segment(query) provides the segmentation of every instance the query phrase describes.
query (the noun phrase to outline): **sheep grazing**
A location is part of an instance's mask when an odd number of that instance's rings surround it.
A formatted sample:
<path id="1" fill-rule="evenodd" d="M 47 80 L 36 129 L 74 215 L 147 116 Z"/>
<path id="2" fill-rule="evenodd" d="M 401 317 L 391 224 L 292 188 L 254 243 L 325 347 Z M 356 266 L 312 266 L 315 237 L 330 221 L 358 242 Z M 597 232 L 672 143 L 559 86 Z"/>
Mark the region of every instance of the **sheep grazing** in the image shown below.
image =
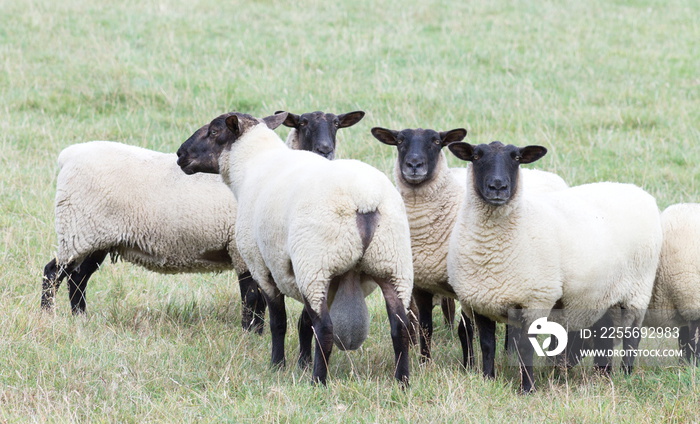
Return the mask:
<path id="1" fill-rule="evenodd" d="M 653 292 L 645 320 L 645 325 L 653 327 L 680 327 L 679 345 L 684 351 L 686 358 L 696 365 L 700 360 L 700 204 L 678 204 L 670 206 L 662 212 L 661 218 L 664 238 Z"/>
<path id="2" fill-rule="evenodd" d="M 441 133 L 430 129 L 406 129 L 399 131 L 376 127 L 370 131 L 380 142 L 397 147 L 398 155 L 394 170 L 395 182 L 406 206 L 411 233 L 414 273 L 414 284 L 413 297 L 417 306 L 421 329 L 420 338 L 422 359 L 430 358 L 430 344 L 433 328 L 432 319 L 433 297 L 437 295 L 451 301 L 456 295 L 448 282 L 447 261 L 449 241 L 466 189 L 466 168 L 448 168 L 447 160 L 442 147 L 463 140 L 467 133 L 465 129 L 455 129 Z M 541 192 L 559 190 L 568 187 L 563 179 L 555 174 L 536 170 L 524 170 L 526 190 Z M 470 320 L 463 313 L 458 330 L 465 355 L 463 359 L 465 367 L 473 363 L 471 344 L 473 331 Z"/>
<path id="3" fill-rule="evenodd" d="M 285 297 L 290 296 L 304 304 L 300 327 L 300 365 L 309 364 L 312 335 L 317 339 L 312 381 L 326 384 L 327 366 L 334 341 L 352 344 L 343 348 L 357 348 L 365 336 L 367 313 L 356 313 L 354 308 L 377 283 L 386 299 L 396 363 L 394 378 L 407 385 L 409 376 L 408 339 L 406 312 L 413 284 L 409 228 L 402 200 L 388 178 L 376 169 L 359 161 L 347 160 L 328 161 L 312 153 L 291 150 L 263 122 L 283 122 L 287 115 L 283 113 L 260 120 L 246 114 L 228 113 L 218 117 L 195 132 L 178 150 L 178 163 L 185 173 L 220 173 L 239 202 L 236 239 L 240 252 L 264 294 L 269 308 L 272 343 L 272 364 L 283 365 L 286 327 Z M 332 317 L 347 314 L 343 319 Z"/>
<path id="4" fill-rule="evenodd" d="M 553 309 L 561 309 L 566 313 L 564 325 L 573 330 L 592 326 L 612 307 L 621 307 L 631 320 L 622 326 L 640 326 L 650 298 L 662 243 L 662 234 L 658 208 L 654 198 L 640 188 L 630 184 L 606 183 L 589 184 L 546 193 L 525 193 L 522 188 L 520 165 L 534 162 L 546 154 L 546 148 L 539 146 L 520 147 L 493 142 L 475 146 L 465 143 L 451 143 L 448 148 L 459 158 L 469 162 L 466 195 L 451 237 L 448 256 L 449 283 L 455 291 L 463 309 L 472 312 L 479 331 L 485 377 L 494 377 L 495 321 L 510 322 L 520 328 L 514 338 L 518 342 L 522 391 L 528 392 L 534 389 L 532 361 L 534 347 L 527 341 L 530 325 Z M 623 359 L 623 370 L 631 372 L 634 358 L 629 351 L 638 347 L 639 337 L 623 339 L 623 347 L 631 354 Z M 594 358 L 595 364 L 604 370 L 610 369 L 610 358 Z"/>
<path id="5" fill-rule="evenodd" d="M 238 252 L 235 242 L 236 201 L 228 187 L 220 182 L 222 177 L 202 174 L 192 178 L 183 175 L 176 163 L 177 156 L 113 142 L 96 141 L 69 146 L 60 154 L 55 213 L 58 242 L 57 256 L 45 266 L 43 280 L 42 307 L 51 311 L 55 302 L 55 294 L 63 279 L 67 277 L 71 307 L 74 314 L 84 313 L 86 309 L 85 293 L 88 281 L 110 252 L 114 260 L 118 257 L 159 273 L 208 272 L 234 269 L 239 277 L 242 305 L 242 328 L 262 333 L 265 301 Z M 306 122 L 304 142 L 293 147 L 328 153 L 329 136 L 334 149 L 336 131 L 328 132 L 342 116 L 343 128 L 360 121 L 364 111 L 341 115 L 314 113 L 315 119 Z"/>
<path id="6" fill-rule="evenodd" d="M 299 115 L 288 113 L 283 125 L 292 128 L 287 137 L 286 144 L 291 148 L 295 150 L 304 150 L 311 151 L 331 160 L 334 159 L 336 146 L 336 134 L 338 129 L 345 128 L 352 126 L 359 122 L 366 114 L 362 111 L 356 111 L 338 115 L 318 111 L 310 113 L 306 113 Z M 284 111 L 278 111 L 274 114 L 282 113 Z"/>

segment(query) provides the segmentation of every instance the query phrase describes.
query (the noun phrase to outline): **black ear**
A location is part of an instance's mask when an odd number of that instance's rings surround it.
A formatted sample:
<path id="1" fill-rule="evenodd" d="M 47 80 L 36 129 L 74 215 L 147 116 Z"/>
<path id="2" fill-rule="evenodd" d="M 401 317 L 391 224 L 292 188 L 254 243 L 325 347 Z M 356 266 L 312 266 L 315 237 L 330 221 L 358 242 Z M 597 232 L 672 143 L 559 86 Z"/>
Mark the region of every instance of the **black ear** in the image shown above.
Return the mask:
<path id="1" fill-rule="evenodd" d="M 241 128 L 239 120 L 237 115 L 232 115 L 227 118 L 226 118 L 225 122 L 228 129 L 233 133 L 235 137 L 238 137 L 241 133 Z"/>
<path id="2" fill-rule="evenodd" d="M 384 144 L 396 146 L 397 142 L 398 131 L 396 131 L 379 127 L 375 127 L 371 129 L 372 135 L 378 140 Z"/>
<path id="3" fill-rule="evenodd" d="M 461 142 L 455 142 L 448 145 L 449 150 L 458 158 L 465 161 L 472 161 L 473 156 L 474 148 L 473 146 L 467 143 Z"/>
<path id="4" fill-rule="evenodd" d="M 450 143 L 463 141 L 467 134 L 467 130 L 462 128 L 457 128 L 459 129 L 455 129 L 445 132 L 440 132 L 439 134 L 441 139 L 441 143 L 443 147 L 449 145 Z"/>
<path id="5" fill-rule="evenodd" d="M 365 111 L 356 111 L 347 113 L 338 116 L 339 120 L 339 128 L 344 128 L 352 126 L 359 122 L 365 115 Z"/>
<path id="6" fill-rule="evenodd" d="M 547 153 L 547 149 L 542 146 L 532 145 L 521 148 L 519 153 L 520 157 L 520 163 L 525 164 L 531 163 L 536 161 L 543 157 Z"/>
<path id="7" fill-rule="evenodd" d="M 295 128 L 298 126 L 300 116 L 294 114 L 288 111 L 288 115 L 283 123 L 286 127 Z M 274 113 L 276 114 L 284 112 L 285 111 L 278 111 Z"/>
<path id="8" fill-rule="evenodd" d="M 288 113 L 284 111 L 278 111 L 273 115 L 263 118 L 263 120 L 269 129 L 276 129 L 280 125 L 287 119 Z"/>

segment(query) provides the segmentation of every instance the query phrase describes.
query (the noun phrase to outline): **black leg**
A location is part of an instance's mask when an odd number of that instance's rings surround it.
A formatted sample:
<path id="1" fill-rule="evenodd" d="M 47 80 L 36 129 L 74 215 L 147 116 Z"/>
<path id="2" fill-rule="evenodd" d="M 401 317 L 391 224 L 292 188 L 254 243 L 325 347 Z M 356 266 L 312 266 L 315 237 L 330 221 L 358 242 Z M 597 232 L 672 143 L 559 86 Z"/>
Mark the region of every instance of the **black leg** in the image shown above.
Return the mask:
<path id="1" fill-rule="evenodd" d="M 495 378 L 495 354 L 496 342 L 495 337 L 496 323 L 487 317 L 477 314 L 474 315 L 474 316 L 480 339 L 480 345 L 482 353 L 483 375 L 488 378 Z"/>
<path id="2" fill-rule="evenodd" d="M 50 311 L 53 309 L 55 302 L 55 295 L 62 281 L 68 274 L 66 270 L 66 266 L 58 266 L 55 259 L 53 259 L 45 266 L 42 281 L 42 289 L 41 306 L 43 310 Z"/>
<path id="3" fill-rule="evenodd" d="M 298 365 L 300 368 L 305 369 L 311 364 L 311 350 L 313 335 L 312 321 L 310 316 L 305 307 L 301 313 L 299 319 L 298 326 L 300 350 Z"/>
<path id="4" fill-rule="evenodd" d="M 513 344 L 509 345 L 510 329 L 510 328 L 508 324 L 505 325 L 504 336 L 504 351 L 508 352 L 509 350 L 509 346 L 513 346 L 511 345 Z"/>
<path id="5" fill-rule="evenodd" d="M 625 333 L 631 337 L 623 337 L 623 348 L 626 353 L 622 360 L 622 369 L 626 374 L 630 374 L 633 370 L 635 357 L 632 352 L 638 349 L 641 337 L 638 331 L 630 331 Z M 633 320 L 631 329 L 634 330 L 639 328 L 642 324 L 643 316 L 641 318 L 637 317 Z M 628 312 L 626 313 L 638 314 L 638 311 L 634 310 L 628 310 L 622 309 L 623 313 Z M 636 333 L 637 337 L 633 337 Z"/>
<path id="6" fill-rule="evenodd" d="M 688 336 L 687 348 L 689 356 L 690 363 L 695 366 L 700 365 L 700 320 L 689 321 L 688 332 Z"/>
<path id="7" fill-rule="evenodd" d="M 242 304 L 242 317 L 241 322 L 242 328 L 246 331 L 253 331 L 258 334 L 262 334 L 264 326 L 264 317 L 266 306 L 265 298 L 257 283 L 252 277 L 249 271 L 245 271 L 239 275 L 239 282 Z"/>
<path id="8" fill-rule="evenodd" d="M 463 356 L 463 366 L 466 368 L 473 368 L 475 360 L 473 342 L 474 329 L 471 320 L 462 311 L 458 327 L 458 334 L 462 346 Z"/>
<path id="9" fill-rule="evenodd" d="M 441 307 L 443 314 L 444 323 L 451 332 L 454 327 L 454 322 L 456 313 L 456 309 L 455 300 L 451 298 L 442 296 Z"/>
<path id="10" fill-rule="evenodd" d="M 576 365 L 583 359 L 582 354 L 582 350 L 584 346 L 584 340 L 581 336 L 579 331 L 569 331 L 568 334 L 568 340 L 567 344 L 563 357 L 564 363 L 562 364 L 568 368 L 570 368 Z"/>
<path id="11" fill-rule="evenodd" d="M 71 272 L 68 278 L 69 297 L 71 306 L 72 313 L 76 315 L 85 313 L 86 309 L 86 290 L 87 284 L 92 274 L 97 271 L 107 255 L 107 251 L 96 251 L 86 257 L 80 265 Z"/>
<path id="12" fill-rule="evenodd" d="M 433 330 L 432 310 L 433 308 L 433 294 L 423 290 L 414 287 L 413 292 L 413 298 L 418 309 L 420 343 L 421 361 L 423 363 L 427 361 L 431 358 L 431 342 Z"/>
<path id="13" fill-rule="evenodd" d="M 605 374 L 609 374 L 612 369 L 612 357 L 607 355 L 594 356 L 594 365 L 597 370 Z M 604 334 L 603 328 L 611 328 L 614 324 L 610 312 L 606 312 L 601 319 L 596 322 L 592 328 L 595 333 L 599 335 Z M 610 338 L 596 337 L 593 344 L 595 350 L 600 351 L 607 352 L 613 349 L 614 343 L 614 339 Z"/>
<path id="14" fill-rule="evenodd" d="M 387 312 L 390 324 L 392 341 L 395 357 L 395 377 L 405 388 L 409 383 L 409 367 L 408 348 L 409 344 L 408 323 L 405 309 L 403 303 L 400 299 L 396 290 L 390 280 L 375 280 L 381 288 L 383 295 L 385 299 Z"/>
<path id="15" fill-rule="evenodd" d="M 409 337 L 411 346 L 415 345 L 419 343 L 420 324 L 419 323 L 419 313 L 415 298 L 412 296 L 407 313 L 407 317 L 409 321 L 408 329 L 409 333 Z"/>
<path id="16" fill-rule="evenodd" d="M 511 332 L 517 332 L 518 344 L 517 342 L 518 352 L 517 351 L 520 364 L 521 384 L 521 389 L 522 393 L 527 394 L 532 392 L 535 390 L 534 377 L 534 370 L 533 363 L 534 349 L 528 338 L 528 331 L 530 323 L 523 321 L 519 329 L 515 329 L 511 328 Z"/>
<path id="17" fill-rule="evenodd" d="M 304 312 L 309 316 L 312 323 L 313 331 L 316 340 L 316 344 L 313 367 L 312 383 L 327 384 L 328 365 L 332 351 L 333 343 L 333 326 L 326 302 L 322 303 L 320 314 L 313 311 L 307 302 L 305 302 Z"/>
<path id="18" fill-rule="evenodd" d="M 271 363 L 274 366 L 284 367 L 285 363 L 285 355 L 284 348 L 285 336 L 287 328 L 287 317 L 285 305 L 285 296 L 277 290 L 274 296 L 270 296 L 263 292 L 269 309 L 271 338 L 272 342 Z"/>
<path id="19" fill-rule="evenodd" d="M 685 360 L 690 361 L 691 357 L 691 352 L 689 344 L 689 338 L 690 340 L 689 331 L 689 326 L 680 326 L 679 329 L 679 334 L 678 341 L 679 349 L 683 351 L 683 356 Z"/>

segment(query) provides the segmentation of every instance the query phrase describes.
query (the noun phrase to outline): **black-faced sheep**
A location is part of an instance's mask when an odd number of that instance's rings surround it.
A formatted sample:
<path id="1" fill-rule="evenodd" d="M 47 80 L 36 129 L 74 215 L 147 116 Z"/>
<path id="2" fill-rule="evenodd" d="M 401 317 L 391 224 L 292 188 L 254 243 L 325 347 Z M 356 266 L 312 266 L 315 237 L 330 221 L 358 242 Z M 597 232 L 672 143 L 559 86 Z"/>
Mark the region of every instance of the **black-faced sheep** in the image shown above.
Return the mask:
<path id="1" fill-rule="evenodd" d="M 241 254 L 265 295 L 269 307 L 272 342 L 272 364 L 284 364 L 284 337 L 286 330 L 285 296 L 289 296 L 305 304 L 300 324 L 311 323 L 312 330 L 300 331 L 300 364 L 306 363 L 312 335 L 317 339 L 312 380 L 326 384 L 327 365 L 334 340 L 346 340 L 346 332 L 364 337 L 362 327 L 366 325 L 363 316 L 350 317 L 339 332 L 331 315 L 335 305 L 343 309 L 338 312 L 358 315 L 350 308 L 344 308 L 346 299 L 363 299 L 372 280 L 380 287 L 386 301 L 396 362 L 395 378 L 407 384 L 409 375 L 407 318 L 406 313 L 413 284 L 409 228 L 403 203 L 394 187 L 384 174 L 369 165 L 353 160 L 328 161 L 312 153 L 291 150 L 260 120 L 245 114 L 229 113 L 218 117 L 194 133 L 178 150 L 178 163 L 186 174 L 199 172 L 220 173 L 233 192 L 239 203 L 236 238 Z M 265 118 L 265 121 L 283 122 L 287 114 Z M 358 347 L 362 340 L 351 340 Z"/>
<path id="2" fill-rule="evenodd" d="M 45 266 L 41 306 L 50 311 L 55 303 L 55 294 L 63 279 L 67 279 L 71 308 L 74 314 L 85 312 L 87 282 L 109 254 L 160 273 L 207 272 L 234 269 L 238 275 L 242 302 L 242 327 L 262 333 L 265 301 L 238 252 L 235 242 L 236 201 L 219 176 L 203 175 L 187 178 L 176 164 L 177 156 L 113 142 L 96 141 L 69 146 L 60 153 L 58 161 L 60 170 L 57 181 L 55 215 L 58 249 L 56 257 Z M 357 111 L 337 116 L 331 113 L 313 112 L 304 123 L 304 131 L 288 139 L 295 141 L 294 148 L 316 151 L 332 158 L 335 148 L 336 128 L 352 126 L 363 118 L 364 112 Z"/>
<path id="3" fill-rule="evenodd" d="M 654 198 L 640 188 L 630 184 L 604 183 L 589 184 L 547 193 L 526 193 L 522 188 L 520 165 L 534 162 L 544 156 L 546 149 L 540 146 L 519 147 L 493 142 L 475 146 L 465 143 L 451 143 L 448 148 L 460 159 L 469 161 L 466 195 L 451 237 L 448 256 L 449 280 L 464 310 L 472 311 L 479 331 L 485 376 L 494 377 L 495 321 L 506 322 L 511 311 L 515 325 L 521 327 L 514 338 L 523 342 L 518 344 L 522 390 L 527 393 L 534 388 L 532 361 L 534 349 L 527 338 L 530 325 L 556 307 L 565 310 L 568 328 L 574 330 L 592 326 L 612 307 L 622 307 L 631 321 L 622 326 L 640 326 L 650 299 L 662 241 L 659 211 Z M 624 350 L 637 349 L 639 338 L 630 337 L 623 340 Z M 634 356 L 623 357 L 623 369 L 631 372 Z M 597 364 L 608 369 L 610 363 L 606 362 Z"/>
<path id="4" fill-rule="evenodd" d="M 404 129 L 399 131 L 376 127 L 371 130 L 374 137 L 383 143 L 397 147 L 398 154 L 394 170 L 394 176 L 397 187 L 405 203 L 411 231 L 414 273 L 414 284 L 413 297 L 417 305 L 420 325 L 421 354 L 425 358 L 430 358 L 430 343 L 433 329 L 432 318 L 433 296 L 438 295 L 451 300 L 456 296 L 448 282 L 447 261 L 449 241 L 466 189 L 466 168 L 449 168 L 443 148 L 451 143 L 463 140 L 468 132 L 463 128 L 443 132 L 427 129 Z M 536 170 L 523 170 L 526 190 L 536 192 L 554 191 L 568 187 L 563 179 L 555 174 Z M 458 331 L 463 346 L 465 367 L 473 362 L 471 351 L 472 328 L 470 320 L 463 314 Z"/>

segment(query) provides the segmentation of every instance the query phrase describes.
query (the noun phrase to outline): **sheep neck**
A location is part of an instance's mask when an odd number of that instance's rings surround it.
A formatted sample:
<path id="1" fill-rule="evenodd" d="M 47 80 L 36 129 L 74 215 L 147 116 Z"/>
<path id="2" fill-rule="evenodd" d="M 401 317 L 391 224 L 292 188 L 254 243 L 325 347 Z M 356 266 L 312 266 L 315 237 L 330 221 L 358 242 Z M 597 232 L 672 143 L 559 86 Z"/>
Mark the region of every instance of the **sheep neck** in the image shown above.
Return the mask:
<path id="1" fill-rule="evenodd" d="M 220 172 L 225 183 L 230 186 L 235 196 L 238 197 L 238 193 L 249 170 L 249 166 L 255 166 L 253 163 L 267 152 L 274 150 L 287 149 L 284 143 L 275 132 L 270 129 L 263 123 L 261 123 L 246 132 L 227 149 L 222 154 L 220 160 Z"/>

